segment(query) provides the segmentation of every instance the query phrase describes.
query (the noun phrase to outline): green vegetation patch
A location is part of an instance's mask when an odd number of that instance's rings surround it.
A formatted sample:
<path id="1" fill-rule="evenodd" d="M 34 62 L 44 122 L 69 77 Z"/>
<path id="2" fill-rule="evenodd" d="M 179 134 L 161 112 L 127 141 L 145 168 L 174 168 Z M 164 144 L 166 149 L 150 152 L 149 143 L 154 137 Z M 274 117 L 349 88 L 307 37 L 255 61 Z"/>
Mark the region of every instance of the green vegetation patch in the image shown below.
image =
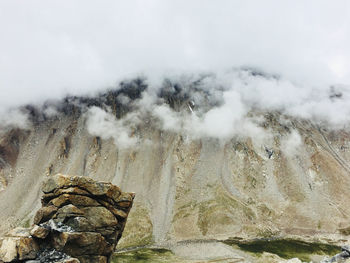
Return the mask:
<path id="1" fill-rule="evenodd" d="M 275 254 L 283 258 L 288 259 L 294 258 L 296 257 L 303 261 L 310 261 L 310 255 L 333 255 L 338 253 L 341 251 L 341 247 L 334 245 L 316 242 L 314 243 L 291 239 L 260 239 L 246 242 L 248 241 L 231 240 L 227 240 L 223 243 L 233 246 L 238 246 L 242 250 L 253 253 L 258 254 L 262 254 L 263 252 L 267 252 Z"/>
<path id="2" fill-rule="evenodd" d="M 177 258 L 171 251 L 166 249 L 147 248 L 144 248 L 140 249 L 131 251 L 115 253 L 113 257 L 112 258 L 111 263 L 162 263 L 179 262 Z"/>
<path id="3" fill-rule="evenodd" d="M 230 196 L 218 185 L 215 190 L 215 195 L 213 199 L 201 202 L 196 205 L 199 209 L 198 216 L 198 220 L 197 224 L 201 231 L 204 236 L 206 235 L 212 226 L 222 225 L 223 226 L 228 226 L 234 224 L 237 218 L 245 218 L 250 221 L 255 221 L 256 216 L 253 210 L 247 205 L 235 199 Z"/>
<path id="4" fill-rule="evenodd" d="M 31 220 L 29 219 L 26 220 L 21 223 L 21 226 L 25 228 L 29 228 L 31 225 Z"/>
<path id="5" fill-rule="evenodd" d="M 123 234 L 122 238 L 118 244 L 118 249 L 122 248 L 142 246 L 149 245 L 153 243 L 153 235 L 152 237 L 153 230 L 153 226 L 149 215 L 149 211 L 139 203 L 135 203 L 132 208 L 127 221 Z"/>

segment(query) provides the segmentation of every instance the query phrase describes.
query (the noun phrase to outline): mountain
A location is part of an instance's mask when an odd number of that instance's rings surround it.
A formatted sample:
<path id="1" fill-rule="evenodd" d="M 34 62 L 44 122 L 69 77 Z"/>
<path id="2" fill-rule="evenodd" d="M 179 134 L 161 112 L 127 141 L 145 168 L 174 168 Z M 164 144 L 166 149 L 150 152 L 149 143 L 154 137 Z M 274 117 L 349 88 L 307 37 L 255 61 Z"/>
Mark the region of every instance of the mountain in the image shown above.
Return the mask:
<path id="1" fill-rule="evenodd" d="M 29 116 L 31 124 L 27 129 L 11 128 L 3 129 L 0 138 L 0 233 L 4 232 L 15 226 L 32 224 L 33 213 L 40 207 L 40 187 L 44 179 L 57 173 L 88 176 L 97 180 L 108 181 L 121 187 L 123 191 L 135 192 L 136 198 L 118 249 L 149 246 L 168 248 L 180 255 L 197 257 L 195 252 L 211 253 L 210 247 L 200 248 L 204 243 L 219 246 L 218 240 L 235 246 L 236 252 L 246 256 L 242 243 L 254 240 L 296 240 L 313 244 L 324 242 L 336 246 L 346 242 L 350 233 L 350 187 L 350 131 L 340 129 L 334 130 L 327 125 L 273 111 L 249 110 L 247 117 L 257 120 L 258 134 L 254 136 L 246 132 L 244 127 L 235 127 L 239 132 L 233 133 L 231 137 L 222 139 L 204 135 L 190 137 L 190 130 L 166 129 L 166 125 L 149 112 L 143 112 L 139 102 L 148 88 L 141 79 L 122 84 L 118 89 L 90 97 L 68 97 L 61 101 L 48 103 L 43 106 L 26 106 L 21 109 Z M 195 111 L 204 114 L 221 103 L 205 100 L 201 105 L 202 113 L 189 94 L 180 86 L 172 85 L 170 89 L 166 87 L 156 93 L 159 107 L 166 107 L 179 116 L 190 116 Z M 186 245 L 192 245 L 190 252 L 186 252 Z M 217 254 L 222 250 L 216 247 Z"/>

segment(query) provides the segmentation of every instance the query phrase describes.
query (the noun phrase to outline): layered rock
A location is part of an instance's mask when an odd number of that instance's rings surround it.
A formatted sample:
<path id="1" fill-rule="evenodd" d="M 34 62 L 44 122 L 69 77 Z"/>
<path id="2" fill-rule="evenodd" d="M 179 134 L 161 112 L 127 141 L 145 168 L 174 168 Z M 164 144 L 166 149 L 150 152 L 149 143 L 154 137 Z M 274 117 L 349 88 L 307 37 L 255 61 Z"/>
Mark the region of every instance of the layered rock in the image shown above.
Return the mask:
<path id="1" fill-rule="evenodd" d="M 30 229 L 18 228 L 8 233 L 4 238 L 0 239 L 0 261 L 9 262 L 19 262 L 27 260 L 38 260 L 36 262 L 80 262 L 84 263 L 101 262 L 108 262 L 109 258 L 113 252 L 123 232 L 128 214 L 131 208 L 134 197 L 134 193 L 123 193 L 117 186 L 104 182 L 98 182 L 86 177 L 63 175 L 59 174 L 47 179 L 43 186 L 42 206 L 37 212 L 34 219 L 34 225 Z M 44 254 L 49 255 L 52 254 L 48 261 L 43 260 Z"/>

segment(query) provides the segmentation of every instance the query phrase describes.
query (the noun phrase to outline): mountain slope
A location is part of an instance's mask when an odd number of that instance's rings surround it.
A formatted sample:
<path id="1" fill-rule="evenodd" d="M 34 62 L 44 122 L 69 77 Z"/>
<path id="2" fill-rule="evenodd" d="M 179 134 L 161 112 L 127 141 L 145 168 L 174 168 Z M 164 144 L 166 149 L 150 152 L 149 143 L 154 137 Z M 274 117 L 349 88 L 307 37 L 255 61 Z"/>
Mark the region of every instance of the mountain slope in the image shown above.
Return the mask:
<path id="1" fill-rule="evenodd" d="M 272 112 L 251 111 L 249 115 L 259 119 L 260 132 L 265 133 L 262 140 L 259 136 L 237 136 L 224 140 L 202 136 L 194 138 L 181 131 L 163 129 L 152 116 L 132 127 L 129 140 L 137 139 L 133 146 L 125 146 L 117 139 L 124 134 L 113 131 L 113 126 L 103 127 L 102 131 L 110 133 L 115 137 L 92 136 L 89 127 L 89 117 L 83 107 L 61 105 L 60 112 L 48 118 L 33 109 L 31 113 L 33 125 L 26 130 L 12 129 L 2 132 L 0 140 L 0 232 L 3 233 L 13 226 L 30 224 L 34 213 L 40 206 L 40 183 L 48 176 L 58 173 L 82 175 L 118 184 L 125 191 L 136 192 L 136 199 L 118 248 L 128 248 L 149 245 L 175 248 L 182 242 L 188 242 L 266 238 L 294 238 L 309 241 L 318 240 L 340 244 L 347 240 L 350 233 L 350 209 L 348 205 L 350 198 L 350 176 L 349 159 L 350 133 L 344 129 L 334 131 L 308 121 Z M 193 106 L 186 96 L 168 96 L 163 94 L 171 107 L 179 112 L 186 110 L 191 114 Z M 111 108 L 118 118 L 116 122 L 133 110 L 129 106 L 110 103 Z M 96 99 L 85 100 L 87 109 L 103 108 L 105 104 Z M 135 99 L 141 97 L 137 89 L 127 93 Z M 120 93 L 107 96 L 112 102 Z M 103 126 L 104 122 L 95 124 Z"/>

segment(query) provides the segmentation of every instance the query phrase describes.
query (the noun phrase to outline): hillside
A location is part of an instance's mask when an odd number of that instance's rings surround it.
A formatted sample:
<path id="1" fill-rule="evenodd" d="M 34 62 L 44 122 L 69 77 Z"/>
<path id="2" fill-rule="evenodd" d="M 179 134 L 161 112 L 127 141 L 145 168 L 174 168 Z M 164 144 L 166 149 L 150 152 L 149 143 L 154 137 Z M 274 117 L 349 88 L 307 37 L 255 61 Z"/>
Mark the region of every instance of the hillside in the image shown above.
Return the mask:
<path id="1" fill-rule="evenodd" d="M 247 116 L 258 120 L 259 132 L 267 133 L 262 137 L 239 133 L 234 134 L 229 138 L 222 139 L 209 136 L 189 136 L 188 131 L 169 129 L 149 112 L 143 112 L 133 126 L 128 124 L 127 137 L 123 139 L 126 123 L 135 121 L 128 113 L 135 112 L 135 102 L 145 97 L 141 93 L 147 89 L 140 80 L 116 90 L 94 97 L 70 98 L 42 108 L 32 106 L 24 108 L 30 117 L 31 124 L 27 129 L 11 128 L 2 131 L 0 141 L 0 232 L 3 233 L 14 226 L 32 224 L 33 213 L 40 207 L 40 185 L 45 178 L 57 173 L 82 175 L 119 185 L 124 191 L 136 193 L 135 202 L 118 249 L 150 245 L 172 249 L 178 255 L 189 256 L 203 242 L 223 241 L 227 243 L 262 238 L 296 239 L 313 242 L 323 242 L 339 245 L 347 242 L 350 231 L 350 190 L 350 172 L 349 161 L 350 133 L 346 130 L 333 130 L 328 126 L 274 111 L 248 111 Z M 196 108 L 190 96 L 180 91 L 163 89 L 158 95 L 163 104 L 177 114 L 191 115 Z M 104 114 L 99 124 L 94 117 L 103 109 Z M 105 124 L 111 114 L 115 117 L 112 127 Z M 186 252 L 185 244 L 192 244 L 193 248 L 190 253 Z M 53 115 L 46 112 L 52 105 L 56 108 Z M 203 102 L 209 108 L 216 107 L 208 102 Z M 120 102 L 121 94 L 127 102 Z"/>

